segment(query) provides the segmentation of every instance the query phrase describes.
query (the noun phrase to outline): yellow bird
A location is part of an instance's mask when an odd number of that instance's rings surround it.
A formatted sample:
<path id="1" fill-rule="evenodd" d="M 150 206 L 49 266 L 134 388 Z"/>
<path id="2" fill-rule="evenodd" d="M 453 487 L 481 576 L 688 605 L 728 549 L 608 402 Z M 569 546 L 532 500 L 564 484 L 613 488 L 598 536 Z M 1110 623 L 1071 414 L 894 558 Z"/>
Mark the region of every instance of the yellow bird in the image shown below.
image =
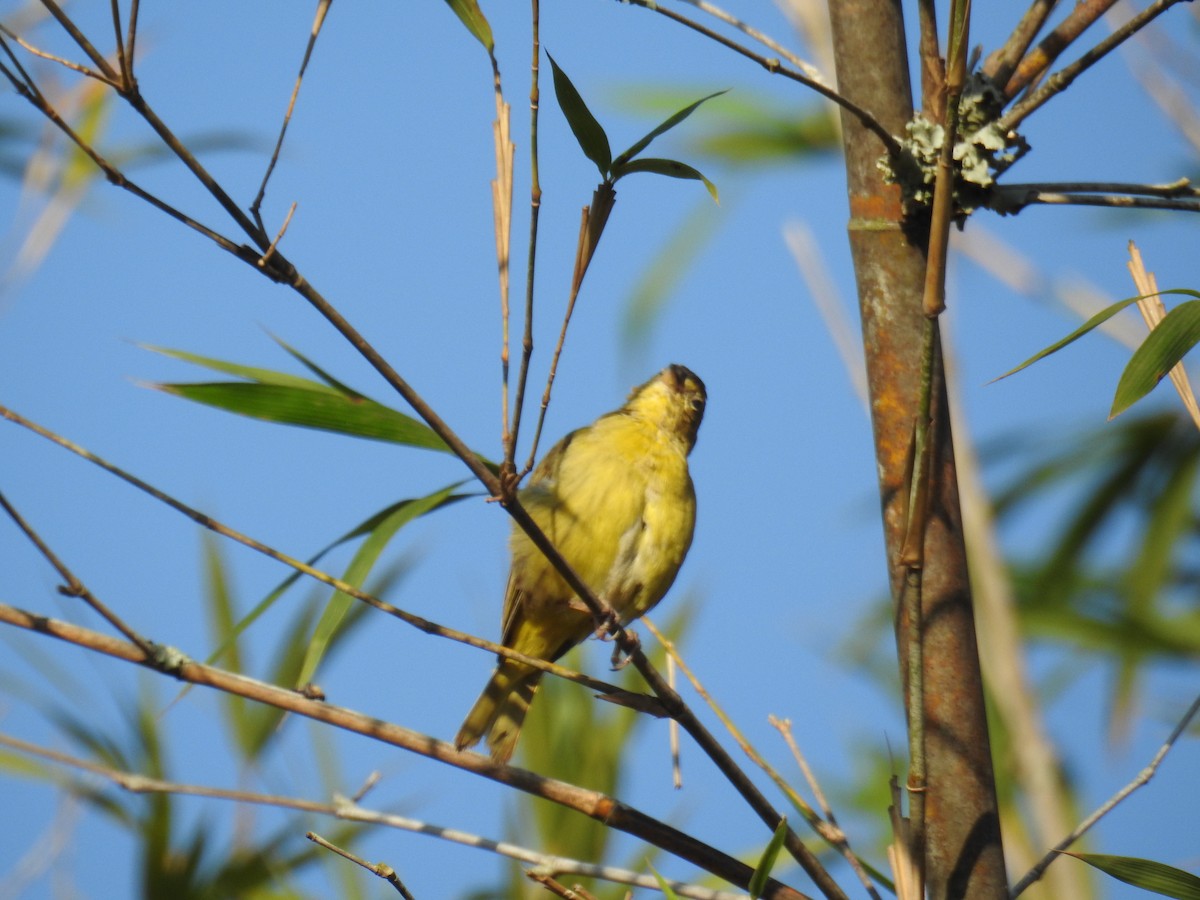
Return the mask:
<path id="1" fill-rule="evenodd" d="M 614 610 L 623 625 L 648 612 L 663 597 L 675 579 L 693 538 L 696 499 L 687 463 L 706 405 L 704 382 L 684 366 L 670 365 L 630 394 L 625 406 L 566 436 L 546 454 L 518 499 L 581 579 Z M 596 630 L 592 615 L 523 531 L 514 526 L 511 542 L 512 560 L 502 619 L 502 644 L 534 658 L 554 661 Z M 494 760 L 505 763 L 511 758 L 524 720 L 544 672 L 504 657 L 454 739 L 460 750 L 484 738 Z"/>

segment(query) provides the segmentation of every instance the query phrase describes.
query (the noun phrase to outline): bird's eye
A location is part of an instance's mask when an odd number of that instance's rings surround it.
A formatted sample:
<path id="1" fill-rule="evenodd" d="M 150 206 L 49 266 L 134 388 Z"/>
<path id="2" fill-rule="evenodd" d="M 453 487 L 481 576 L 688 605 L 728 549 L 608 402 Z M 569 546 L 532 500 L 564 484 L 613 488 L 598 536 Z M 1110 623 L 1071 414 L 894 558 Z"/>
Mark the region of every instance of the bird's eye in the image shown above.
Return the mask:
<path id="1" fill-rule="evenodd" d="M 690 407 L 693 411 L 703 411 L 705 404 L 705 400 L 701 398 L 692 398 L 689 403 Z"/>

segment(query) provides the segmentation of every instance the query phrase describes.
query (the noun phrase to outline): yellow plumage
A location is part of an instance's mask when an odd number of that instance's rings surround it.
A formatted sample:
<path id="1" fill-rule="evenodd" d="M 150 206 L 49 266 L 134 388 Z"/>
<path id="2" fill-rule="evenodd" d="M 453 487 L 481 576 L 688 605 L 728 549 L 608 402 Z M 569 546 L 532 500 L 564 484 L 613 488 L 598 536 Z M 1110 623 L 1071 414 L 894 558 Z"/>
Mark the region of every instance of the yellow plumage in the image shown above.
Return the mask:
<path id="1" fill-rule="evenodd" d="M 695 519 L 695 497 L 687 463 L 703 415 L 706 398 L 703 382 L 686 368 L 673 364 L 633 391 L 623 407 L 566 436 L 546 454 L 519 495 L 520 501 L 582 580 L 612 607 L 624 624 L 651 610 L 671 586 L 691 544 Z M 502 644 L 530 656 L 554 661 L 595 630 L 594 619 L 559 574 L 519 528 L 514 527 L 511 543 L 512 562 L 503 611 Z M 454 742 L 461 749 L 485 737 L 493 759 L 504 763 L 511 757 L 523 722 L 543 672 L 503 658 L 463 724 Z"/>

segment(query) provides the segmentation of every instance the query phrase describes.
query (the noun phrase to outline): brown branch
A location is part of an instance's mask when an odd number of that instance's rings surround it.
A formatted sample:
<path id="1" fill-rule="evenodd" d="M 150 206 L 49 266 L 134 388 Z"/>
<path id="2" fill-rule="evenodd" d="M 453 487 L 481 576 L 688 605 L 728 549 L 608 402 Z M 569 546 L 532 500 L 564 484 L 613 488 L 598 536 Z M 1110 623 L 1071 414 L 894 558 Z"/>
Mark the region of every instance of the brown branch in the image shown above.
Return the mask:
<path id="1" fill-rule="evenodd" d="M 1016 129 L 1022 121 L 1053 97 L 1067 88 L 1076 78 L 1174 5 L 1183 0 L 1158 0 L 1135 15 L 1126 23 L 1083 54 L 1076 60 L 1048 77 L 1045 84 L 1018 103 L 996 122 L 996 129 L 1002 134 Z M 1095 15 L 1099 15 L 1116 0 L 1084 0 L 1076 8 L 1076 13 L 1096 6 Z M 1020 78 L 1020 68 L 1014 78 Z M 1048 61 L 1039 72 L 1049 66 Z M 1014 96 L 1016 92 L 1010 92 L 1007 96 Z"/>
<path id="2" fill-rule="evenodd" d="M 1200 711 L 1200 696 L 1197 696 L 1147 766 L 1141 770 L 1135 778 L 1087 817 L 1082 823 L 1052 849 L 1027 873 L 1012 887 L 1009 896 L 1014 899 L 1041 877 L 1050 864 L 1105 816 L 1130 795 L 1148 783 L 1153 778 L 1161 764 L 1180 736 Z"/>
<path id="3" fill-rule="evenodd" d="M 988 56 L 981 71 L 1002 87 L 1007 84 L 1018 64 L 1058 3 L 1058 0 L 1034 0 L 1004 44 Z"/>
<path id="4" fill-rule="evenodd" d="M 694 31 L 759 64 L 770 73 L 783 76 L 806 86 L 833 102 L 855 118 L 860 124 L 879 138 L 890 157 L 896 157 L 900 152 L 899 142 L 879 121 L 875 116 L 837 91 L 819 81 L 804 74 L 784 66 L 776 58 L 767 58 L 732 40 L 694 21 L 660 5 L 654 0 L 620 0 L 632 5 L 644 8 L 664 16 Z"/>
<path id="5" fill-rule="evenodd" d="M 1042 76 L 1059 56 L 1118 0 L 1079 0 L 1066 17 L 1036 48 L 1017 63 L 1011 77 L 999 85 L 1006 97 L 1011 99 Z"/>
<path id="6" fill-rule="evenodd" d="M 1200 198 L 1173 198 L 1169 196 L 1136 196 L 1128 194 L 1115 194 L 1046 190 L 1042 188 L 1053 185 L 1021 184 L 1017 185 L 999 185 L 995 187 L 987 205 L 993 210 L 1006 214 L 1016 213 L 1028 206 L 1036 204 L 1049 205 L 1069 205 L 1135 209 L 1161 209 L 1194 212 L 1200 212 Z"/>
<path id="7" fill-rule="evenodd" d="M 274 280 L 285 283 L 307 300 L 444 441 L 493 496 L 503 495 L 500 480 L 361 333 L 279 252 L 274 253 L 270 265 L 258 268 L 259 255 L 242 246 L 234 254 Z M 617 645 L 626 654 L 673 717 L 687 730 L 772 832 L 783 818 L 654 668 L 624 628 L 615 624 L 609 631 Z M 262 251 L 269 247 L 269 239 L 246 215 L 146 103 L 133 84 L 121 94 Z M 608 606 L 569 565 L 514 496 L 501 504 L 579 597 L 599 623 L 616 621 Z M 790 828 L 784 845 L 831 900 L 840 900 L 846 895 Z M 891 147 L 896 143 L 864 110 L 850 111 L 863 126 L 877 133 Z M 789 73 L 776 62 L 763 60 L 765 66 L 807 84 L 812 81 L 796 73 Z M 838 96 L 826 87 L 813 84 L 815 91 Z M 147 194 L 146 199 L 160 207 L 165 205 Z M 600 233 L 592 229 L 592 246 Z M 760 58 L 740 47 L 744 55 Z M 99 159 L 88 147 L 91 158 Z"/>
<path id="8" fill-rule="evenodd" d="M 406 900 L 415 900 L 395 871 L 391 866 L 385 863 L 369 863 L 360 857 L 336 845 L 314 832 L 310 831 L 304 835 L 307 839 L 361 867 L 387 882 Z"/>
<path id="9" fill-rule="evenodd" d="M 344 707 L 308 699 L 300 693 L 179 657 L 170 674 L 184 682 L 206 686 L 280 709 L 388 744 L 484 777 L 575 810 L 605 824 L 646 841 L 744 888 L 754 873 L 752 868 L 704 843 L 612 797 L 514 767 L 499 765 L 484 755 L 455 749 L 452 744 Z M 71 624 L 0 604 L 0 622 L 51 637 L 124 661 L 162 671 L 162 665 L 132 644 Z M 803 900 L 804 895 L 773 880 L 763 896 L 780 900 Z"/>
<path id="10" fill-rule="evenodd" d="M 110 781 L 129 793 L 157 793 L 208 798 L 315 813 L 342 820 L 382 826 L 429 836 L 468 847 L 489 851 L 544 870 L 652 889 L 659 886 L 655 878 L 626 869 L 584 862 L 570 858 L 541 853 L 512 843 L 497 841 L 457 829 L 444 828 L 425 821 L 365 808 L 359 805 L 363 796 L 379 779 L 375 771 L 349 801 L 320 802 L 299 798 L 169 781 L 113 768 L 0 733 L 0 745 L 68 767 L 77 768 Z M 668 880 L 669 885 L 680 895 L 698 900 L 744 900 L 744 895 Z"/>
<path id="11" fill-rule="evenodd" d="M 63 595 L 80 598 L 117 630 L 146 654 L 151 656 L 154 652 L 153 645 L 135 631 L 93 594 L 57 556 L 38 534 L 9 502 L 2 492 L 0 492 L 0 506 L 66 583 L 58 588 Z"/>
<path id="12" fill-rule="evenodd" d="M 29 420 L 0 404 L 0 417 L 21 426 L 92 463 L 180 513 L 205 528 L 249 548 L 400 620 L 428 634 L 452 640 L 522 662 L 602 694 L 615 697 L 624 705 L 660 717 L 666 712 L 654 697 L 635 693 L 539 658 L 526 656 L 502 645 L 439 624 L 394 606 L 353 585 L 262 543 L 195 509 L 78 445 Z"/>
<path id="13" fill-rule="evenodd" d="M 279 158 L 288 128 L 294 111 L 301 85 L 332 0 L 318 0 L 317 8 L 314 20 L 290 98 L 280 129 L 276 143 L 257 193 L 250 207 L 250 211 L 260 231 L 266 232 L 261 216 L 261 206 L 264 199 L 268 184 Z"/>

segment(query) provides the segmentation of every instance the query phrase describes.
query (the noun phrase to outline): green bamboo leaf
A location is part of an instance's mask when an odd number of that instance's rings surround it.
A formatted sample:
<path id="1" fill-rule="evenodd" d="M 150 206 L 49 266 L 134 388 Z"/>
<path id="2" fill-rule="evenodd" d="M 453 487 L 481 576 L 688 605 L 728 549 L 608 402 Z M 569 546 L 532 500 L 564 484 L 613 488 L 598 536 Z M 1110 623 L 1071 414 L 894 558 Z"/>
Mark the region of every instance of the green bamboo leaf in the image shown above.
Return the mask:
<path id="1" fill-rule="evenodd" d="M 617 166 L 613 165 L 612 176 L 613 182 L 629 174 L 645 172 L 676 178 L 702 181 L 715 202 L 719 202 L 718 189 L 702 173 L 687 164 L 673 160 L 657 158 L 634 159 Z"/>
<path id="2" fill-rule="evenodd" d="M 1065 853 L 1089 864 L 1112 877 L 1145 890 L 1181 900 L 1200 900 L 1200 877 L 1162 863 L 1139 858 L 1100 854 Z"/>
<path id="3" fill-rule="evenodd" d="M 727 93 L 729 89 L 725 89 L 708 95 L 692 103 L 676 112 L 621 154 L 613 162 L 614 169 L 630 161 L 640 153 L 655 139 L 676 126 L 686 119 L 701 105 L 709 100 Z"/>
<path id="4" fill-rule="evenodd" d="M 1103 309 L 1070 334 L 1031 357 L 1024 362 L 994 379 L 988 383 L 993 383 L 1016 373 L 1063 348 L 1096 328 L 1130 305 L 1144 298 L 1140 295 L 1122 300 Z M 1186 289 L 1171 289 L 1158 292 L 1158 296 L 1174 294 L 1200 297 L 1200 293 Z"/>
<path id="5" fill-rule="evenodd" d="M 220 546 L 210 533 L 205 532 L 202 539 L 203 543 L 202 551 L 204 559 L 206 606 L 216 641 L 227 642 L 225 666 L 229 671 L 240 674 L 244 673 L 240 651 L 236 638 L 229 638 L 236 625 L 232 587 Z M 247 704 L 244 698 L 234 694 L 224 695 L 222 704 L 228 727 L 245 759 L 249 759 L 250 737 L 247 716 Z"/>
<path id="6" fill-rule="evenodd" d="M 752 900 L 757 900 L 762 894 L 766 887 L 775 864 L 785 841 L 788 829 L 786 816 L 781 819 L 752 876 L 748 888 Z"/>
<path id="7" fill-rule="evenodd" d="M 678 894 L 670 887 L 670 885 L 652 865 L 648 864 L 650 870 L 657 882 L 665 900 L 679 900 Z"/>
<path id="8" fill-rule="evenodd" d="M 185 351 L 145 344 L 137 344 L 142 348 L 175 359 L 195 364 L 208 369 L 263 384 L 333 390 L 315 381 L 286 373 L 255 367 L 251 367 L 203 356 Z"/>
<path id="9" fill-rule="evenodd" d="M 300 387 L 278 384 L 231 382 L 150 384 L 153 388 L 203 404 L 260 420 L 305 427 L 426 449 L 450 452 L 440 437 L 420 421 L 369 399 L 346 396 L 323 386 Z"/>
<path id="10" fill-rule="evenodd" d="M 494 50 L 494 40 L 490 25 L 479 6 L 476 0 L 446 0 L 448 5 L 475 38 L 483 45 L 490 55 Z"/>
<path id="11" fill-rule="evenodd" d="M 379 521 L 355 554 L 341 579 L 356 588 L 361 586 L 382 552 L 399 529 L 420 516 L 460 499 L 454 492 L 463 482 L 457 482 L 425 497 L 403 501 L 395 506 L 390 514 Z M 354 598 L 335 590 L 320 619 L 309 642 L 301 669 L 295 683 L 300 686 L 311 680 L 320 661 L 324 656 L 335 633 L 341 627 Z"/>
<path id="12" fill-rule="evenodd" d="M 342 394 L 357 399 L 365 399 L 365 396 L 337 379 L 313 361 L 275 335 L 271 335 L 272 339 L 291 356 L 307 368 L 328 386 Z"/>
<path id="13" fill-rule="evenodd" d="M 556 97 L 572 131 L 585 155 L 596 164 L 602 177 L 607 178 L 612 164 L 612 156 L 610 144 L 605 131 L 592 114 L 574 85 L 552 57 L 547 53 L 553 72 L 553 79 Z"/>
<path id="14" fill-rule="evenodd" d="M 1171 310 L 1134 353 L 1120 378 L 1109 417 L 1114 418 L 1150 392 L 1200 340 L 1200 300 L 1191 300 Z"/>

